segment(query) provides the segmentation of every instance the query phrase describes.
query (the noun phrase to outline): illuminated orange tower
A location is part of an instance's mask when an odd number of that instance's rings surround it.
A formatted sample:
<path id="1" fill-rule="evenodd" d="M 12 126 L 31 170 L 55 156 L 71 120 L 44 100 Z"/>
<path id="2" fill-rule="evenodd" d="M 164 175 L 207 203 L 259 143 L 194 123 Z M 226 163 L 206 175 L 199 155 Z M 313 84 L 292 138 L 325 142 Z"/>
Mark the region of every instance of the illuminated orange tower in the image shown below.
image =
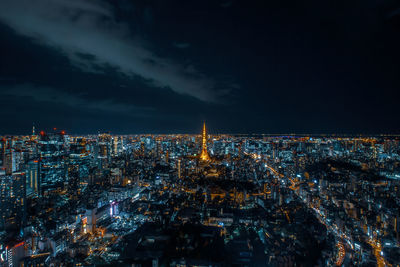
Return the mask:
<path id="1" fill-rule="evenodd" d="M 202 161 L 209 161 L 210 159 L 210 157 L 207 150 L 207 135 L 205 121 L 203 125 L 202 138 L 202 149 L 201 153 L 200 158 Z"/>

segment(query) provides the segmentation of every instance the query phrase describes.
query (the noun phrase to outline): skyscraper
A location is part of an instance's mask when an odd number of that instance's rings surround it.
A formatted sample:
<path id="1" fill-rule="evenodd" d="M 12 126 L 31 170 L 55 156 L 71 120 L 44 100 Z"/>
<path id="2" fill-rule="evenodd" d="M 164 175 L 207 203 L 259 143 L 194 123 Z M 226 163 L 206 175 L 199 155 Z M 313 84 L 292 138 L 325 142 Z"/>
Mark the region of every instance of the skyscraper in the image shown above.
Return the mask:
<path id="1" fill-rule="evenodd" d="M 38 160 L 32 160 L 27 163 L 26 168 L 26 173 L 27 179 L 26 184 L 27 196 L 35 195 L 39 195 L 40 193 L 39 169 L 39 164 Z"/>
<path id="2" fill-rule="evenodd" d="M 64 137 L 62 133 L 53 133 L 47 134 L 41 131 L 40 150 L 40 188 L 42 192 L 47 191 L 56 190 L 64 187 L 64 183 L 66 181 L 65 158 Z"/>
<path id="3" fill-rule="evenodd" d="M 25 206 L 26 186 L 26 178 L 25 173 L 14 173 L 11 175 L 4 175 L 0 176 L 0 228 L 8 228 L 17 229 L 23 225 L 25 220 L 26 210 Z"/>
<path id="4" fill-rule="evenodd" d="M 112 150 L 112 140 L 111 135 L 107 134 L 99 134 L 97 138 L 97 145 L 98 153 L 97 157 L 98 165 L 102 168 L 107 167 L 111 160 Z"/>
<path id="5" fill-rule="evenodd" d="M 202 138 L 202 149 L 200 157 L 201 161 L 209 161 L 210 159 L 210 157 L 207 150 L 207 135 L 205 121 L 203 125 Z"/>
<path id="6" fill-rule="evenodd" d="M 4 166 L 6 175 L 11 175 L 13 173 L 15 164 L 14 163 L 13 150 L 11 149 L 6 149 L 6 150 L 4 158 Z"/>

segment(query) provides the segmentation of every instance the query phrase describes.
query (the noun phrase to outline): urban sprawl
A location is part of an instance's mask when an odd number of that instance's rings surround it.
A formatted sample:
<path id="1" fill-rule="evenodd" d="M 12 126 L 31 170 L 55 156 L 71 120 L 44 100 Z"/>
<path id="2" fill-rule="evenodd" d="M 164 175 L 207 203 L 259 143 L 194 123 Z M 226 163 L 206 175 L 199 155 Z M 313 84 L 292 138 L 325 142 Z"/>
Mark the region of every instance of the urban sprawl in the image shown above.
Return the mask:
<path id="1" fill-rule="evenodd" d="M 204 123 L 202 132 L 197 135 L 115 135 L 106 133 L 78 136 L 59 130 L 35 132 L 26 136 L 0 136 L 0 266 L 274 266 L 400 266 L 400 136 L 333 136 L 215 135 L 208 133 Z"/>

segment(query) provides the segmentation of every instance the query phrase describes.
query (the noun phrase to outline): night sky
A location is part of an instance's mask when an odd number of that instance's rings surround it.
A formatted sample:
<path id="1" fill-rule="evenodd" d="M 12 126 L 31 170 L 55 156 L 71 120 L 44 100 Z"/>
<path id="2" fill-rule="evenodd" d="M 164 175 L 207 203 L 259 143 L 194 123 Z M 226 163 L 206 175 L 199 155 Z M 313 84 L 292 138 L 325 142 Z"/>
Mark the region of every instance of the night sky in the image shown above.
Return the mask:
<path id="1" fill-rule="evenodd" d="M 204 119 L 208 125 L 211 133 L 400 133 L 400 127 L 400 2 L 380 0 L 317 0 L 249 1 L 221 0 L 202 1 L 148 0 L 144 1 L 122 0 L 0 0 L 0 134 L 30 134 L 33 122 L 38 129 L 61 128 L 71 133 L 81 134 L 107 131 L 118 134 L 137 133 L 199 133 Z"/>

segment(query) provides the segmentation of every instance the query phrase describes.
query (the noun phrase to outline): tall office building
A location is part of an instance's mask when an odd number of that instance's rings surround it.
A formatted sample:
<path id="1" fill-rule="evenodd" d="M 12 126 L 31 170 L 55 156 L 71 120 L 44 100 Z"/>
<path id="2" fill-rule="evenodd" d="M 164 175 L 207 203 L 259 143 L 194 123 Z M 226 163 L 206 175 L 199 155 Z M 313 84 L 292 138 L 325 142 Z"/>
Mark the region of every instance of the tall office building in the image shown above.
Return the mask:
<path id="1" fill-rule="evenodd" d="M 66 153 L 64 145 L 64 135 L 62 132 L 58 133 L 52 133 L 48 134 L 41 132 L 39 144 L 40 148 L 40 162 L 39 166 L 40 178 L 40 186 L 41 192 L 44 192 L 63 188 L 64 184 L 66 180 L 65 157 Z"/>
<path id="2" fill-rule="evenodd" d="M 14 240 L 7 243 L 5 256 L 4 260 L 7 264 L 3 266 L 13 267 L 16 266 L 24 266 L 23 263 L 21 264 L 22 259 L 25 257 L 25 242 L 23 241 L 16 241 Z"/>
<path id="3" fill-rule="evenodd" d="M 3 138 L 0 143 L 0 158 L 2 162 L 3 166 L 4 165 L 5 155 L 7 144 L 7 140 L 4 138 Z"/>
<path id="4" fill-rule="evenodd" d="M 26 178 L 25 173 L 14 173 L 11 175 L 4 175 L 0 176 L 0 228 L 5 229 L 18 229 L 24 225 L 26 217 L 25 197 L 26 195 Z"/>
<path id="5" fill-rule="evenodd" d="M 120 155 L 122 151 L 122 149 L 123 143 L 122 145 L 123 138 L 118 136 L 113 136 L 112 139 L 112 156 L 114 156 L 115 157 Z"/>
<path id="6" fill-rule="evenodd" d="M 67 164 L 68 174 L 70 170 L 70 168 L 75 168 L 78 172 L 79 177 L 84 178 L 88 177 L 89 173 L 90 158 L 90 154 L 88 150 L 87 149 L 87 142 L 85 138 L 74 138 L 70 145 L 69 154 L 67 158 L 68 160 Z"/>
<path id="7" fill-rule="evenodd" d="M 111 161 L 112 144 L 111 140 L 111 136 L 108 134 L 99 134 L 97 139 L 98 151 L 97 160 L 99 164 L 100 168 L 106 167 Z"/>
<path id="8" fill-rule="evenodd" d="M 5 174 L 10 175 L 14 172 L 22 171 L 21 170 L 24 164 L 23 152 L 11 148 L 7 148 L 5 153 L 4 162 Z"/>
<path id="9" fill-rule="evenodd" d="M 26 168 L 26 178 L 27 176 L 26 183 L 26 191 L 27 196 L 38 195 L 40 195 L 40 189 L 39 168 L 39 161 L 37 160 L 32 160 L 27 163 Z"/>
<path id="10" fill-rule="evenodd" d="M 14 159 L 13 154 L 13 150 L 8 148 L 8 149 L 5 150 L 4 159 L 4 166 L 6 175 L 11 175 L 14 170 L 15 162 L 12 160 Z"/>
<path id="11" fill-rule="evenodd" d="M 73 195 L 77 194 L 79 190 L 80 181 L 87 180 L 89 176 L 90 162 L 90 157 L 89 153 L 86 149 L 86 138 L 73 138 L 70 147 L 69 153 L 66 159 L 67 178 L 68 184 L 67 188 L 69 193 Z"/>

